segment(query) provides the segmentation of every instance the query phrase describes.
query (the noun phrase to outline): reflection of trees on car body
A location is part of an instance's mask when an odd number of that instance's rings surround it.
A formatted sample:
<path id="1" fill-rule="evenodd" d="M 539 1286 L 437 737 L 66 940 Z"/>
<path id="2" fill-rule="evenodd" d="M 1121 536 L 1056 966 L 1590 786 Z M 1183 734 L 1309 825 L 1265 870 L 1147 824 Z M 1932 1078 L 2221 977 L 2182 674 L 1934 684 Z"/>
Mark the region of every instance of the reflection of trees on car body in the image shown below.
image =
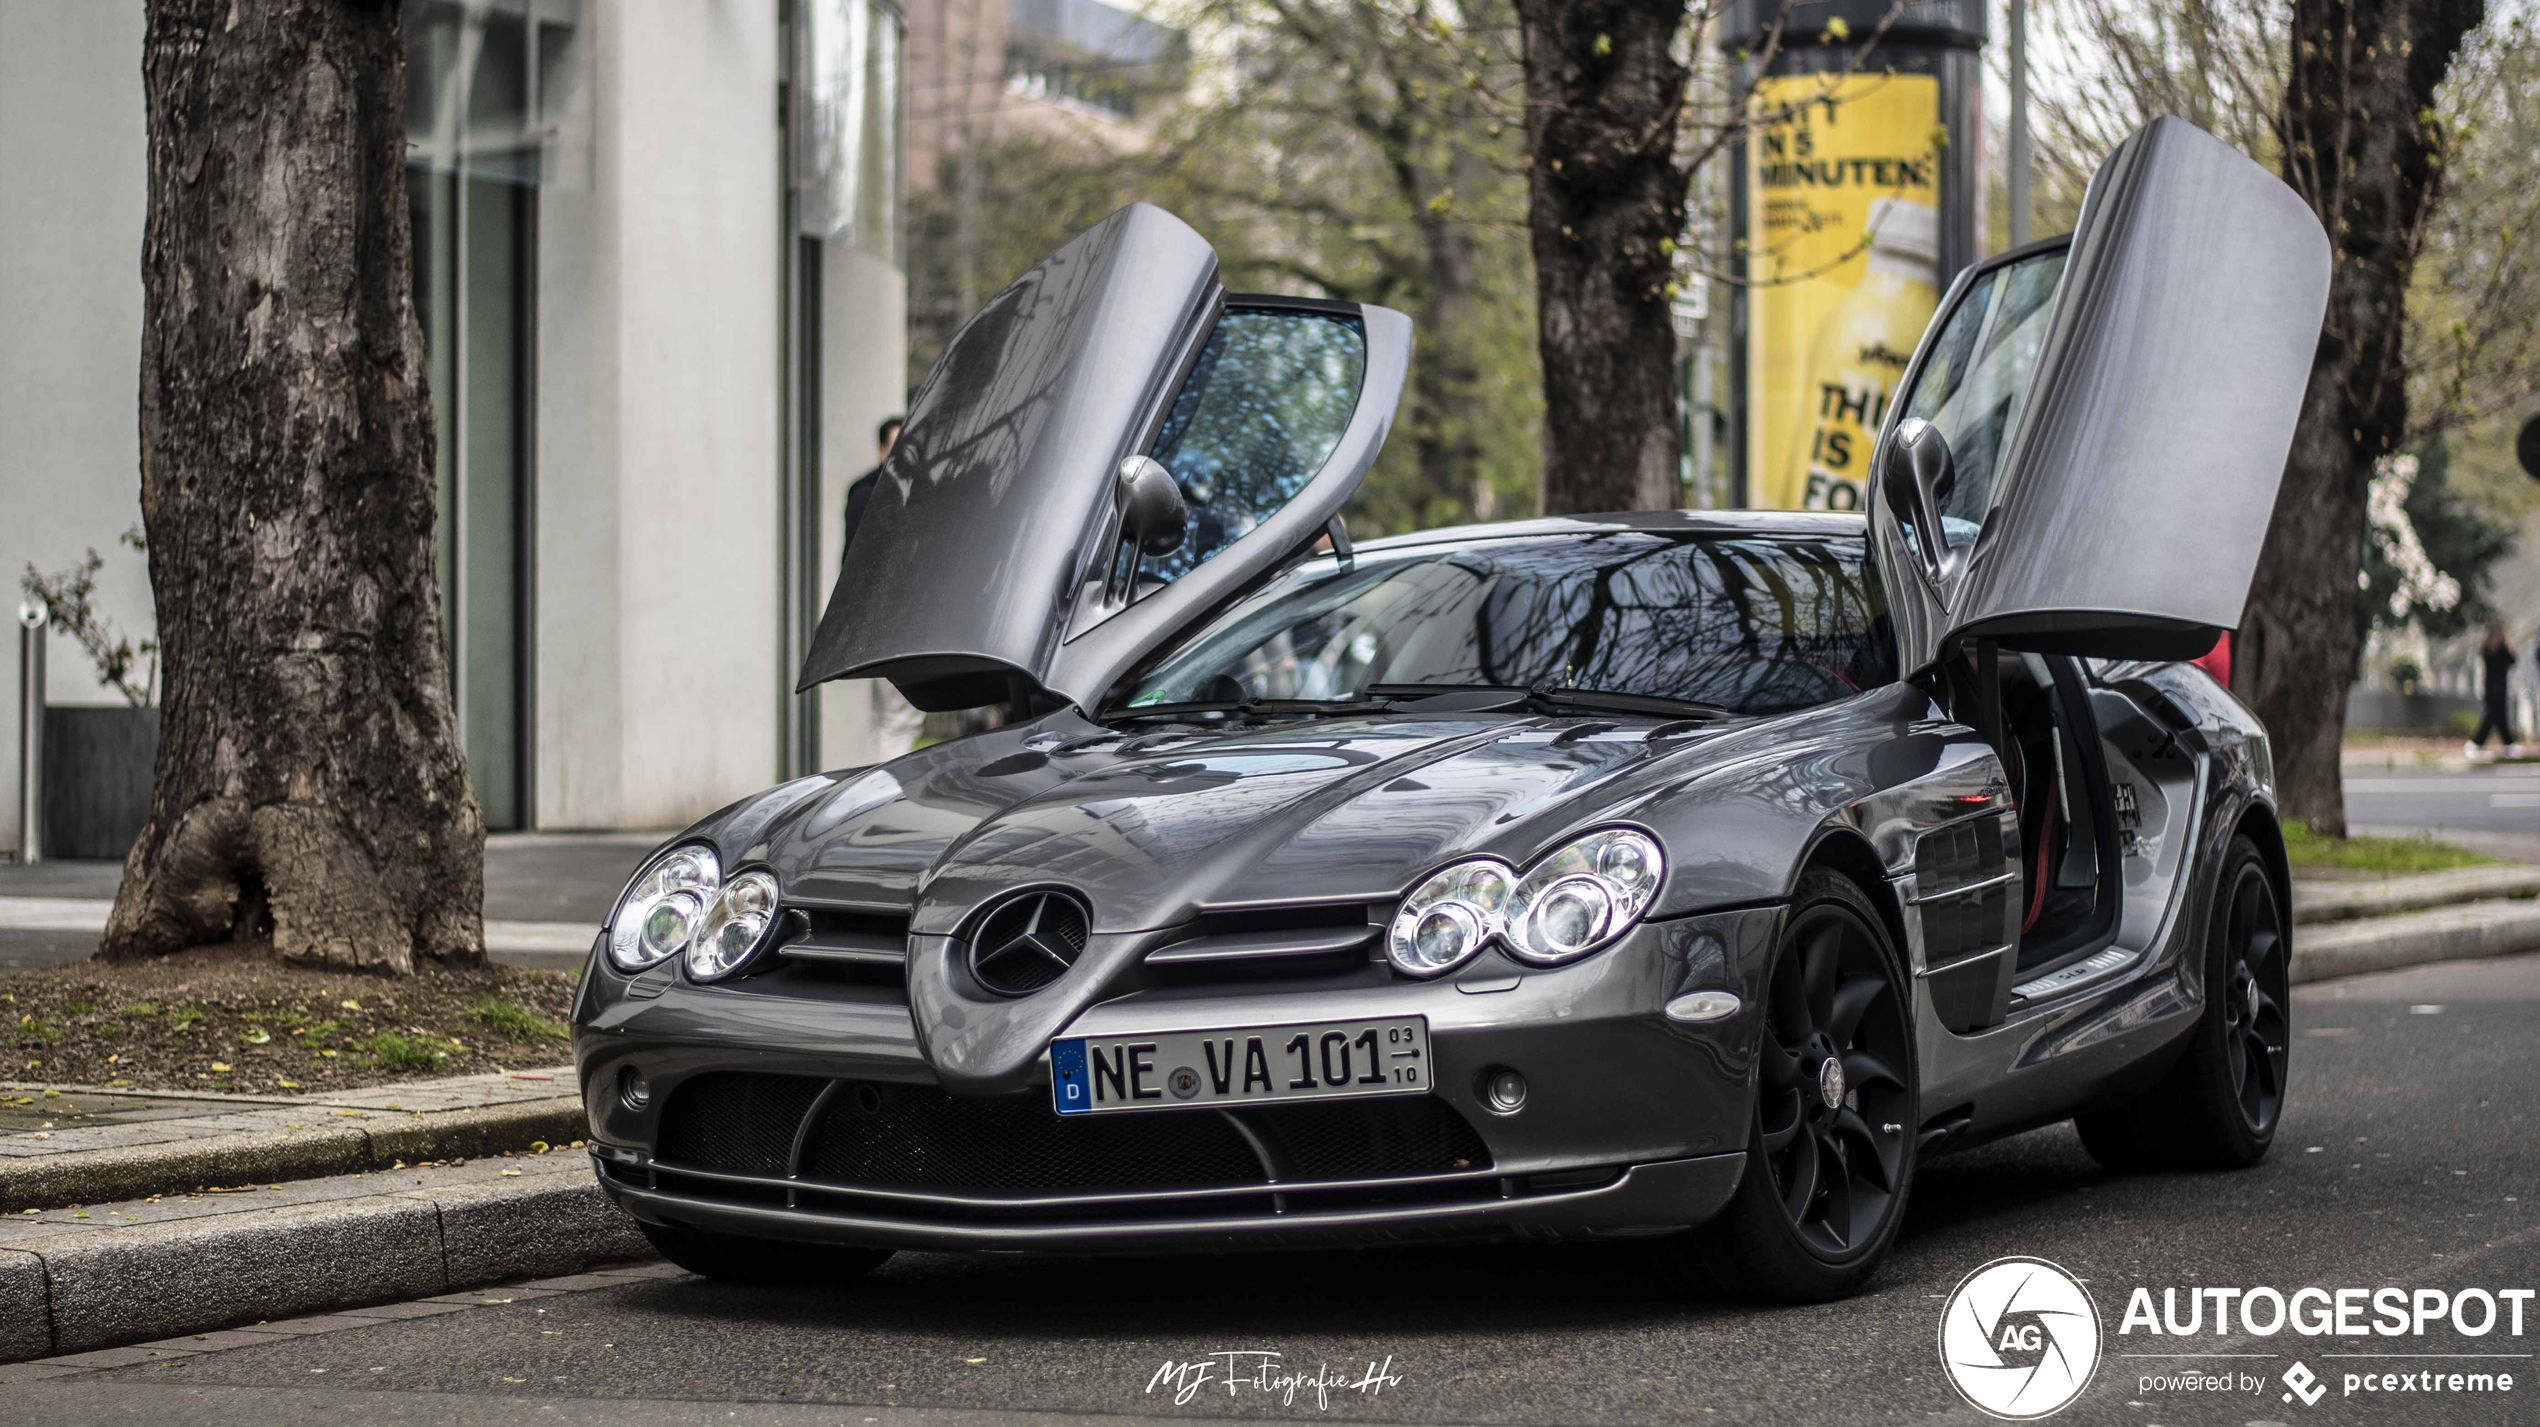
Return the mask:
<path id="1" fill-rule="evenodd" d="M 1356 698 L 1375 685 L 1450 685 L 1593 690 L 1716 704 L 1746 712 L 1776 712 L 1844 696 L 1894 679 L 1880 631 L 1885 602 L 1855 537 L 1685 538 L 1640 532 L 1534 536 L 1362 553 L 1352 569 L 1318 561 L 1239 606 L 1156 669 L 1134 692 L 1132 701 Z"/>

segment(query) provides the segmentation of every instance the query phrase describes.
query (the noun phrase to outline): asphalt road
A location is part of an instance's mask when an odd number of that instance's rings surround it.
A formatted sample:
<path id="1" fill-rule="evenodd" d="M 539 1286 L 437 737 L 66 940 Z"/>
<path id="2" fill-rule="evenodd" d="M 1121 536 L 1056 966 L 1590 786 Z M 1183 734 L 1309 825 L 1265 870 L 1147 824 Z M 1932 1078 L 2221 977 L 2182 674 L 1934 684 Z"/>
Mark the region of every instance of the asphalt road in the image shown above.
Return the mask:
<path id="1" fill-rule="evenodd" d="M 2518 1379 L 2506 1396 L 2342 1396 L 2343 1373 L 2422 1365 L 2421 1360 L 2327 1359 L 2326 1352 L 2530 1352 L 2540 1340 L 2540 1302 L 2519 1337 L 2463 1338 L 2437 1323 L 2424 1338 L 2158 1338 L 2114 1331 L 2134 1288 L 2221 1286 L 2510 1288 L 2540 1285 L 2539 958 L 2436 966 L 2298 989 L 2293 1098 L 2274 1155 L 2240 1174 L 2107 1175 L 2061 1126 L 1933 1162 L 1919 1184 L 1906 1236 L 1866 1296 L 1830 1306 L 1766 1311 L 1690 1299 L 1628 1246 L 1477 1247 L 1302 1256 L 1088 1261 L 901 1255 L 867 1282 L 830 1292 L 753 1290 L 679 1276 L 8 1387 L 6 1417 L 67 1427 L 92 1423 L 502 1422 L 952 1424 L 1189 1416 L 1427 1422 L 1808 1424 L 1978 1419 L 1942 1380 L 1935 1345 L 1943 1298 L 1966 1273 L 2002 1254 L 2047 1257 L 2086 1280 L 2108 1331 L 2098 1376 L 2058 1423 L 2540 1422 L 2540 1361 L 2477 1359 Z M 1372 1359 L 1399 1381 L 1315 1400 L 1211 1391 L 1178 1406 L 1149 1383 L 1164 1362 L 1244 1349 L 1277 1352 L 1288 1369 L 1363 1378 Z M 2185 1367 L 2250 1373 L 2261 1391 L 2187 1395 L 2145 1390 L 2143 1377 Z M 2277 1378 L 2299 1356 L 2331 1386 L 2315 1407 L 2287 1401 Z M 2121 1355 L 2187 1349 L 2261 1356 L 2186 1360 Z"/>
<path id="2" fill-rule="evenodd" d="M 2441 838 L 2463 833 L 2517 836 L 2540 842 L 2540 765 L 2521 764 L 2457 772 L 2346 772 L 2344 786 L 2349 824 L 2373 830 L 2426 830 Z"/>

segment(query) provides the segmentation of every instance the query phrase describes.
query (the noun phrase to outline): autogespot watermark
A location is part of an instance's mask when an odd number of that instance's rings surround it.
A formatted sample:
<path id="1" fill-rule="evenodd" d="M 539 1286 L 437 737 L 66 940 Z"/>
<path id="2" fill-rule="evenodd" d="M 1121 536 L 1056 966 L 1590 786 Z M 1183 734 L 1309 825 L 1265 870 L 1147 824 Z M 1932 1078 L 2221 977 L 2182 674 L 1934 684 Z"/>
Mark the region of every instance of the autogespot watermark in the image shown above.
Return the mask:
<path id="1" fill-rule="evenodd" d="M 2524 1348 L 2526 1310 L 2538 1291 L 2527 1288 L 2302 1287 L 2295 1289 L 2196 1285 L 2160 1289 L 2134 1287 L 2119 1325 L 2119 1355 L 2137 1365 L 2136 1394 L 2233 1393 L 2315 1408 L 2328 1398 L 2377 1400 L 2511 1393 L 2533 1355 Z M 2292 1353 L 2269 1351 L 2280 1337 L 2326 1340 L 2303 1350 L 2323 1363 L 2319 1370 Z M 2189 1342 L 2202 1338 L 2228 1340 L 2205 1347 L 2166 1349 L 2156 1339 Z M 2295 1359 L 2279 1371 L 2274 1366 L 2288 1356 Z"/>
<path id="2" fill-rule="evenodd" d="M 1318 1361 L 1311 1369 L 1289 1366 L 1277 1349 L 1216 1350 L 1189 1360 L 1169 1359 L 1149 1378 L 1145 1391 L 1150 1396 L 1166 1396 L 1176 1405 L 1188 1405 L 1206 1393 L 1236 1397 L 1251 1394 L 1289 1406 L 1308 1399 L 1317 1411 L 1328 1410 L 1336 1394 L 1372 1399 L 1404 1382 L 1390 1355 L 1365 1361 L 1363 1367 Z"/>
<path id="3" fill-rule="evenodd" d="M 2010 1257 L 1988 1262 L 1963 1279 L 1945 1303 L 1940 1331 L 1940 1355 L 1946 1377 L 1970 1404 L 1991 1417 L 2029 1421 L 2056 1413 L 2076 1399 L 2088 1385 L 2100 1360 L 2102 1331 L 2095 1303 L 2080 1282 L 2059 1266 L 2038 1258 Z"/>
<path id="4" fill-rule="evenodd" d="M 1946 1377 L 1969 1403 L 1992 1417 L 2027 1421 L 2063 1411 L 2086 1390 L 2103 1356 L 2116 1356 L 2137 1399 L 2182 1395 L 2239 1396 L 2315 1408 L 2330 1399 L 2431 1399 L 2511 1393 L 2532 1371 L 2524 1344 L 2526 1310 L 2540 1291 L 2526 1288 L 2276 1287 L 2205 1286 L 2131 1289 L 2111 1353 L 2095 1302 L 2080 1280 L 2044 1259 L 2014 1257 L 1989 1261 L 1962 1280 L 1943 1307 L 1939 1351 Z M 2316 1369 L 2294 1352 L 2273 1351 L 2280 1336 L 2321 1340 L 2301 1350 L 2324 1365 Z"/>

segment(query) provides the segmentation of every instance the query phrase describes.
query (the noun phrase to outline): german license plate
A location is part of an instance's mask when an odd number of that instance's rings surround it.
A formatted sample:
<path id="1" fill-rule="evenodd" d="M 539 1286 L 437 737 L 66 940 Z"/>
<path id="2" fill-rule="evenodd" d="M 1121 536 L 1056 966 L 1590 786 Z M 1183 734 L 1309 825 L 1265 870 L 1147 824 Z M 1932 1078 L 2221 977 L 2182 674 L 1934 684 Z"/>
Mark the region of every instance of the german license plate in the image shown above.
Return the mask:
<path id="1" fill-rule="evenodd" d="M 1424 1017 L 1413 1017 L 1056 1040 L 1050 1047 L 1054 1104 L 1059 1114 L 1203 1107 L 1428 1092 L 1432 1070 Z"/>

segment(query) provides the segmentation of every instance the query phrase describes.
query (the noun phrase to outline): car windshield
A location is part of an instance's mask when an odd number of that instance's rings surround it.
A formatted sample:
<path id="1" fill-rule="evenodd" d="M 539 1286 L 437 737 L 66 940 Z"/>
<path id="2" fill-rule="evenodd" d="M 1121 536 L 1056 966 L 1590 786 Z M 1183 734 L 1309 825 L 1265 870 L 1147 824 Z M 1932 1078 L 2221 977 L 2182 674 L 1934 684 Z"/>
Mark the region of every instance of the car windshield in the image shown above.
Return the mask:
<path id="1" fill-rule="evenodd" d="M 1151 667 L 1129 692 L 1129 707 L 1192 702 L 1358 699 L 1377 686 L 1422 685 L 1589 691 L 1696 702 L 1758 715 L 1811 706 L 1893 681 L 1896 676 L 1884 600 L 1860 538 L 1845 536 L 1683 536 L 1619 530 L 1589 535 L 1516 536 L 1361 553 L 1349 567 L 1326 557 L 1302 566 L 1227 612 Z"/>

